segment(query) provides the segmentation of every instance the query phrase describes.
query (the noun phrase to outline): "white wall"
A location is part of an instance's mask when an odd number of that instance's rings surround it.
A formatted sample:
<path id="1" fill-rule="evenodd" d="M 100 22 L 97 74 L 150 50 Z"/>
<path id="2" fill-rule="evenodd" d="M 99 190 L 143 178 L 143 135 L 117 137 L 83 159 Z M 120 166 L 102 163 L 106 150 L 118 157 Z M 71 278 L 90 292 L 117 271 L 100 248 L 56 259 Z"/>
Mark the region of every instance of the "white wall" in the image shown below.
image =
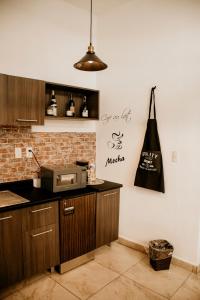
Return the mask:
<path id="1" fill-rule="evenodd" d="M 199 145 L 198 141 L 200 124 L 199 125 L 200 93 L 199 83 L 200 73 L 199 63 L 200 59 L 200 23 L 199 18 L 200 4 L 198 0 L 133 0 L 100 16 L 98 21 L 99 29 L 97 54 L 109 64 L 109 69 L 98 74 L 98 86 L 101 90 L 101 116 L 106 114 L 114 116 L 119 115 L 119 119 L 99 123 L 97 145 L 97 169 L 99 177 L 123 183 L 120 217 L 120 235 L 135 242 L 144 243 L 150 239 L 162 237 L 174 243 L 176 256 L 194 264 L 200 263 L 200 245 L 199 224 L 200 220 L 199 183 Z M 86 51 L 88 39 L 88 12 L 74 7 L 63 0 L 0 0 L 0 72 L 4 73 L 41 79 L 92 88 L 96 88 L 96 74 L 77 71 L 72 66 Z M 162 194 L 132 186 L 142 145 L 146 124 L 150 87 L 155 84 L 158 86 L 156 92 L 158 124 L 164 162 L 166 193 Z M 106 146 L 114 131 L 124 132 L 123 143 L 123 151 L 113 150 Z M 48 131 L 56 127 L 56 131 L 60 130 L 79 131 L 80 123 L 52 123 L 48 123 L 42 130 Z M 115 157 L 120 153 L 126 160 L 105 168 L 105 162 L 108 157 Z M 127 123 L 120 116 L 125 107 L 131 109 L 131 120 Z M 178 157 L 177 163 L 172 163 L 171 158 L 172 151 L 177 151 Z M 94 123 L 90 123 L 91 131 L 95 130 Z"/>
<path id="2" fill-rule="evenodd" d="M 89 11 L 84 10 L 73 6 L 64 0 L 0 0 L 0 38 L 1 42 L 0 53 L 0 73 L 22 76 L 83 87 L 96 88 L 96 77 L 95 73 L 82 72 L 73 68 L 73 64 L 79 60 L 86 52 L 89 41 Z M 71 131 L 71 125 L 70 121 L 60 122 L 60 130 Z M 53 129 L 55 124 L 53 120 L 45 123 L 46 124 L 40 131 Z M 94 122 L 85 121 L 87 131 L 95 131 Z M 75 131 L 82 131 L 83 122 L 75 122 Z M 33 126 L 34 131 L 39 129 Z M 59 128 L 57 123 L 55 131 Z"/>
<path id="3" fill-rule="evenodd" d="M 199 84 L 200 72 L 199 64 L 200 60 L 200 1 L 194 0 L 175 0 L 171 1 L 155 0 L 133 0 L 98 18 L 98 55 L 104 57 L 105 61 L 109 65 L 108 69 L 98 74 L 97 79 L 98 87 L 101 91 L 101 116 L 110 115 L 120 115 L 124 108 L 130 108 L 132 113 L 132 119 L 127 123 L 120 118 L 106 122 L 99 122 L 97 133 L 97 177 L 119 182 L 124 185 L 121 195 L 120 226 L 120 236 L 133 241 L 144 244 L 152 239 L 164 238 L 172 242 L 175 248 L 174 256 L 196 265 L 200 263 L 199 223 L 200 217 L 199 167 L 200 163 L 199 153 L 200 149 L 199 135 L 200 125 L 200 88 Z M 133 186 L 135 174 L 146 128 L 150 89 L 153 85 L 157 85 L 156 96 L 158 127 L 163 155 L 166 191 L 164 194 Z M 111 133 L 120 131 L 124 134 L 122 150 L 115 150 L 108 148 L 107 142 L 111 139 Z M 119 153 L 125 157 L 125 161 L 105 167 L 105 163 L 108 157 L 117 157 Z M 177 163 L 172 162 L 172 151 L 177 151 Z"/>

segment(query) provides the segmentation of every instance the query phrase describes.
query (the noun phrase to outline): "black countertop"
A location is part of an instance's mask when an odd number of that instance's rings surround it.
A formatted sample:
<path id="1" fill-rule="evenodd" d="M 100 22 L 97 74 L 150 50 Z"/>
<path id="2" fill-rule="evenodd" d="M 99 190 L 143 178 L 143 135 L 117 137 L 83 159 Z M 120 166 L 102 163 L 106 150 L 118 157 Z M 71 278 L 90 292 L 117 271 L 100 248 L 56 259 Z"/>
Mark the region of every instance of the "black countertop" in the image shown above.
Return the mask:
<path id="1" fill-rule="evenodd" d="M 0 212 L 3 212 L 15 209 L 23 208 L 26 207 L 41 204 L 52 201 L 55 201 L 63 199 L 68 199 L 96 192 L 101 192 L 118 188 L 122 188 L 122 184 L 106 181 L 102 184 L 96 185 L 89 185 L 84 188 L 62 192 L 54 193 L 45 190 L 41 188 L 33 188 L 33 180 L 22 180 L 24 181 L 9 182 L 0 184 L 0 191 L 8 190 L 20 196 L 29 200 L 29 202 L 8 206 L 4 207 L 0 207 Z"/>

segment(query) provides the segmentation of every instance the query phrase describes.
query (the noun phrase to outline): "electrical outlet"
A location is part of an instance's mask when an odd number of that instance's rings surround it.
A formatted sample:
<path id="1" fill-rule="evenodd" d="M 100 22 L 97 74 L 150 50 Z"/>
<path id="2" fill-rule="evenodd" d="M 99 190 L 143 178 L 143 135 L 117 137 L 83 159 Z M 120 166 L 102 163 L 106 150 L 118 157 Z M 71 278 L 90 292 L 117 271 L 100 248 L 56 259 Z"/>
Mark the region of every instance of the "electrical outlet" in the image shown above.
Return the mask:
<path id="1" fill-rule="evenodd" d="M 15 150 L 15 158 L 22 158 L 22 153 L 21 148 L 16 147 Z"/>
<path id="2" fill-rule="evenodd" d="M 32 158 L 33 156 L 32 152 L 31 152 L 32 151 L 32 147 L 28 147 L 26 148 L 26 156 L 27 158 Z M 31 151 L 30 150 L 31 150 Z"/>

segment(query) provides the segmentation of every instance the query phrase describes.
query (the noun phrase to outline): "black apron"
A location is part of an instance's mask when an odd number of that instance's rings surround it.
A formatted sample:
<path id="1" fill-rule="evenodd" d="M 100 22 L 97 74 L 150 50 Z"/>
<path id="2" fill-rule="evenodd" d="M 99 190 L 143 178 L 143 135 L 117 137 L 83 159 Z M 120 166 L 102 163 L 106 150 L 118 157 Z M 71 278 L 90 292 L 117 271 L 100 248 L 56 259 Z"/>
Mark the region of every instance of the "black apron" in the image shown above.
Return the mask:
<path id="1" fill-rule="evenodd" d="M 156 87 L 153 87 L 151 90 L 150 102 L 149 111 L 149 115 L 145 137 L 139 163 L 136 174 L 134 185 L 137 186 L 157 191 L 165 193 L 164 184 L 163 165 L 162 161 L 162 157 L 159 138 L 157 127 L 156 115 L 155 102 L 155 96 L 154 91 Z M 152 120 L 151 118 L 151 112 L 152 104 L 154 107 L 153 113 L 154 113 Z"/>

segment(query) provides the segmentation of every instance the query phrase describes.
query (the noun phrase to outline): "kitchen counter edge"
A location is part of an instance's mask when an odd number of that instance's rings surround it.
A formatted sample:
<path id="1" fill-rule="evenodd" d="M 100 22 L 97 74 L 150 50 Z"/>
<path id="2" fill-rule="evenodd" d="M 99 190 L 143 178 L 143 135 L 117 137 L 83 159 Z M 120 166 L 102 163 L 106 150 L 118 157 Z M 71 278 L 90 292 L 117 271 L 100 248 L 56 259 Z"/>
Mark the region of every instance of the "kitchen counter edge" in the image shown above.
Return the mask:
<path id="1" fill-rule="evenodd" d="M 0 212 L 7 212 L 7 211 L 19 209 L 36 205 L 43 204 L 48 202 L 57 201 L 64 199 L 69 199 L 89 194 L 94 193 L 102 192 L 122 187 L 122 184 L 117 183 L 108 181 L 105 180 L 103 184 L 97 185 L 89 185 L 84 188 L 56 193 L 49 192 L 41 188 L 33 188 L 33 180 L 21 180 L 23 181 L 9 182 L 0 184 L 0 191 L 8 190 L 30 201 L 29 202 L 8 206 L 0 207 Z"/>

